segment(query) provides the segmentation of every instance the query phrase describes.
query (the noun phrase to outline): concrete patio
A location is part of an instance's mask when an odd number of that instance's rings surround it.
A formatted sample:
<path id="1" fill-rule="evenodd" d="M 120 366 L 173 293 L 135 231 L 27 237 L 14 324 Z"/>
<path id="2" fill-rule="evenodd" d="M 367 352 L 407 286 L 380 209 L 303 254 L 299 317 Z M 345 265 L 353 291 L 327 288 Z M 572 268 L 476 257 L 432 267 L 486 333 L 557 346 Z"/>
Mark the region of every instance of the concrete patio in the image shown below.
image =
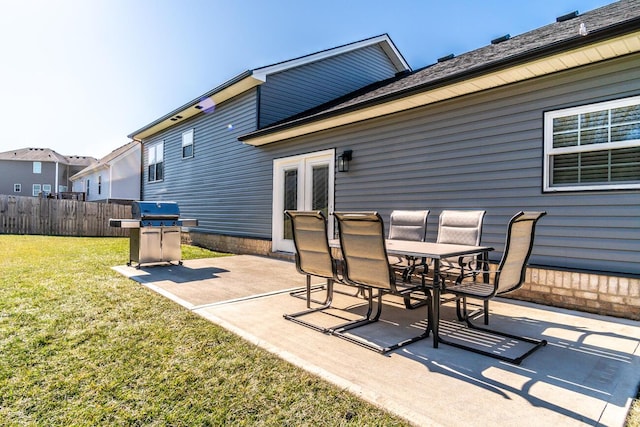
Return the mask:
<path id="1" fill-rule="evenodd" d="M 628 409 L 640 383 L 640 322 L 601 316 L 502 299 L 491 303 L 491 327 L 547 340 L 548 344 L 531 355 L 518 366 L 443 344 L 434 350 L 431 337 L 400 349 L 384 356 L 334 336 L 327 335 L 286 320 L 281 315 L 306 309 L 304 300 L 290 296 L 290 291 L 304 286 L 305 277 L 296 272 L 294 263 L 263 257 L 239 255 L 227 257 L 185 261 L 183 266 L 113 267 L 117 271 L 253 343 L 417 425 L 577 426 L 582 425 L 623 426 Z M 420 333 L 425 326 L 426 309 L 406 310 L 400 302 L 389 298 L 385 302 L 380 322 L 351 331 L 356 335 L 376 343 L 385 345 Z M 334 313 L 347 317 L 356 316 L 362 309 L 363 299 L 337 294 L 334 303 L 341 310 Z M 460 325 L 456 321 L 453 307 L 445 306 L 442 311 L 441 332 L 452 339 L 460 335 Z M 305 319 L 328 326 L 342 322 L 334 316 L 315 314 Z M 499 347 L 496 351 L 510 352 L 518 349 Z"/>

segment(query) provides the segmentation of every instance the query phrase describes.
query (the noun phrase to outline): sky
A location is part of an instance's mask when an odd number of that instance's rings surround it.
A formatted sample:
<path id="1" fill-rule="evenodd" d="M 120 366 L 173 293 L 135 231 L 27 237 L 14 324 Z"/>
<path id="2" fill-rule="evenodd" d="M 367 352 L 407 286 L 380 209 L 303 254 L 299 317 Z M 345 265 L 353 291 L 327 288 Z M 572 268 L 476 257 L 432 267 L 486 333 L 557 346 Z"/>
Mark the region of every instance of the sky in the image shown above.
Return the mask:
<path id="1" fill-rule="evenodd" d="M 557 17 L 575 11 L 583 13 L 613 2 L 605 0 L 223 0 L 0 0 L 0 152 L 29 147 L 50 148 L 61 154 L 102 157 L 128 142 L 128 135 L 243 72 L 386 33 L 414 70 L 435 63 L 438 58 L 452 53 L 458 55 L 489 44 L 491 40 L 506 34 L 514 36 L 554 22 Z"/>

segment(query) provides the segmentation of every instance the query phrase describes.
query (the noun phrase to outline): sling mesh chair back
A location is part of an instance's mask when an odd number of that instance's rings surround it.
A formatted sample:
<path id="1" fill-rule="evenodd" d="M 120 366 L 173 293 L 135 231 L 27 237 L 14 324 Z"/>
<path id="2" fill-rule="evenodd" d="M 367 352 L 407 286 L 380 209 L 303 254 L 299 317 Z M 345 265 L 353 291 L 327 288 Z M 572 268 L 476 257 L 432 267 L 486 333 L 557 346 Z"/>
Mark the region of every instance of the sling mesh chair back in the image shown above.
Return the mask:
<path id="1" fill-rule="evenodd" d="M 302 274 L 306 275 L 306 292 L 307 310 L 292 314 L 284 314 L 285 318 L 318 330 L 326 331 L 326 329 L 302 320 L 302 316 L 325 309 L 331 306 L 333 294 L 333 285 L 338 276 L 337 260 L 332 257 L 328 241 L 327 220 L 324 214 L 320 211 L 288 211 L 284 213 L 290 218 L 292 226 L 292 232 L 295 249 L 295 259 L 297 271 Z M 326 299 L 322 302 L 312 300 L 312 291 L 311 280 L 312 276 L 326 279 Z M 319 303 L 320 307 L 311 308 L 311 302 Z"/>
<path id="2" fill-rule="evenodd" d="M 419 241 L 425 241 L 427 225 L 427 220 L 430 210 L 393 210 L 390 216 L 389 232 L 388 239 Z"/>
<path id="3" fill-rule="evenodd" d="M 390 216 L 388 240 L 396 240 L 426 241 L 427 220 L 430 210 L 394 210 Z M 412 273 L 415 269 L 416 259 L 412 257 L 392 256 L 389 256 L 389 262 L 392 266 L 395 272 L 401 275 L 403 281 L 409 281 Z"/>
<path id="4" fill-rule="evenodd" d="M 382 305 L 382 295 L 389 294 L 404 296 L 413 291 L 422 290 L 425 294 L 426 298 L 430 303 L 430 292 L 423 285 L 409 286 L 402 283 L 396 283 L 395 274 L 392 267 L 389 263 L 385 245 L 384 224 L 380 215 L 376 212 L 335 212 L 334 215 L 338 222 L 339 235 L 344 265 L 343 280 L 347 283 L 364 288 L 368 293 L 370 299 L 374 289 L 377 294 L 378 318 Z M 420 335 L 389 346 L 380 346 L 344 332 L 361 325 L 352 325 L 334 330 L 334 334 L 373 350 L 384 353 L 427 337 L 429 333 L 429 321 L 424 332 Z M 427 319 L 431 320 L 430 304 Z"/>
<path id="5" fill-rule="evenodd" d="M 437 243 L 444 243 L 464 245 L 479 246 L 481 239 L 483 221 L 486 211 L 482 210 L 472 210 L 468 211 L 456 210 L 443 210 L 439 217 L 439 225 L 438 230 Z M 458 259 L 448 259 L 441 261 L 445 264 L 456 266 L 460 264 Z M 462 257 L 462 263 L 467 264 L 475 259 L 472 255 L 468 257 Z"/>
<path id="6" fill-rule="evenodd" d="M 451 292 L 462 299 L 464 307 L 465 319 L 469 327 L 496 334 L 505 337 L 534 344 L 533 348 L 518 357 L 504 357 L 494 352 L 485 352 L 473 348 L 468 348 L 473 351 L 518 364 L 539 347 L 546 345 L 546 340 L 537 340 L 476 327 L 470 320 L 482 311 L 486 311 L 487 306 L 472 313 L 466 315 L 466 308 L 467 298 L 475 298 L 487 301 L 498 295 L 504 294 L 518 289 L 524 283 L 527 263 L 532 251 L 535 233 L 535 228 L 538 221 L 546 212 L 521 212 L 511 218 L 509 223 L 503 256 L 496 271 L 492 273 L 493 281 L 489 280 L 489 274 L 481 274 L 477 276 L 487 280 L 477 281 L 464 281 L 447 287 L 447 292 Z M 468 347 L 457 345 L 464 348 Z"/>
<path id="7" fill-rule="evenodd" d="M 430 210 L 393 210 L 390 216 L 389 230 L 388 239 L 393 240 L 426 241 L 427 221 Z M 419 260 L 414 257 L 389 255 L 388 260 L 396 274 L 401 276 L 403 282 L 410 283 L 416 268 L 426 270 L 426 258 Z M 405 307 L 409 309 L 414 309 L 423 305 L 426 303 L 425 299 L 412 297 L 409 293 L 404 298 Z M 425 279 L 423 275 L 421 280 Z"/>

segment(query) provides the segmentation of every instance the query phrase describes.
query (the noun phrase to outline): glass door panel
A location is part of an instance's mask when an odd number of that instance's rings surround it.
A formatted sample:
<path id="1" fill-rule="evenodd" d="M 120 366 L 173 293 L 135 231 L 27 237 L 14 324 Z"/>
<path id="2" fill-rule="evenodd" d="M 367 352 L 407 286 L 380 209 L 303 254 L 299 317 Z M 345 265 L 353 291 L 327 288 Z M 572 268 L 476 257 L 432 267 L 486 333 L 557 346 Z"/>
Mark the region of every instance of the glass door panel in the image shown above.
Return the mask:
<path id="1" fill-rule="evenodd" d="M 282 214 L 284 223 L 283 231 L 284 235 L 283 236 L 285 240 L 292 240 L 292 232 L 290 220 L 284 212 L 284 210 L 298 210 L 298 169 L 293 169 L 284 171 L 284 209 Z"/>

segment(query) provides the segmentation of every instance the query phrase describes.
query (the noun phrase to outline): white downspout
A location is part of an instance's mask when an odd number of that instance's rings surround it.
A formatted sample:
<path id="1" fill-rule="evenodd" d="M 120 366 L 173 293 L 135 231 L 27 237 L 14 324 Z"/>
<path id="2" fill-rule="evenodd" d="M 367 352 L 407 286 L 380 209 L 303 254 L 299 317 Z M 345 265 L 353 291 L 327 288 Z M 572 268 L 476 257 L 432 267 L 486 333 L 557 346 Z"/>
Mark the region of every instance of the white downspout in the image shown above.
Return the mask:
<path id="1" fill-rule="evenodd" d="M 58 177 L 59 179 L 59 162 L 56 162 L 55 165 L 55 186 L 53 190 L 54 195 L 59 193 L 59 185 L 58 187 L 59 182 Z"/>

